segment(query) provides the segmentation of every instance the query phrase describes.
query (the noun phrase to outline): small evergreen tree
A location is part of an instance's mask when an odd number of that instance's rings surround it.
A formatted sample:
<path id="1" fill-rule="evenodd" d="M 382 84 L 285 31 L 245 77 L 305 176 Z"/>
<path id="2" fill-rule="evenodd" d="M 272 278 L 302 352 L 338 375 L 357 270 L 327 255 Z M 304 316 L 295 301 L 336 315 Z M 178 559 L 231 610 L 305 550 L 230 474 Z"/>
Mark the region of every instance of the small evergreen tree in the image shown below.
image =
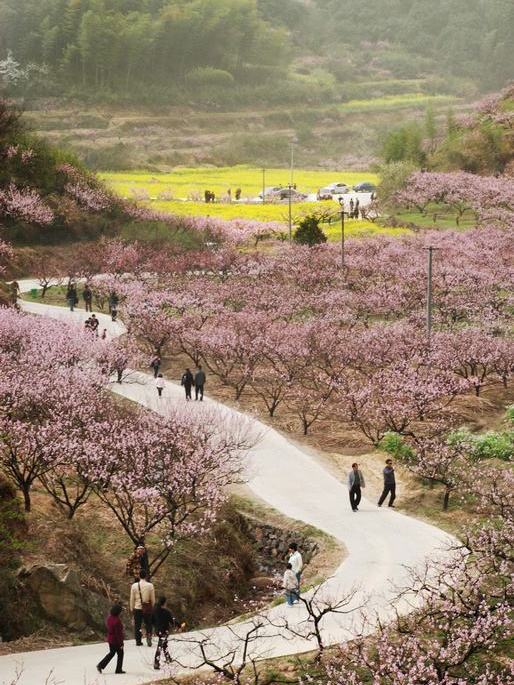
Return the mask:
<path id="1" fill-rule="evenodd" d="M 305 245 L 312 246 L 326 242 L 327 238 L 320 227 L 321 217 L 314 215 L 308 215 L 298 220 L 298 225 L 293 238 L 296 243 Z"/>

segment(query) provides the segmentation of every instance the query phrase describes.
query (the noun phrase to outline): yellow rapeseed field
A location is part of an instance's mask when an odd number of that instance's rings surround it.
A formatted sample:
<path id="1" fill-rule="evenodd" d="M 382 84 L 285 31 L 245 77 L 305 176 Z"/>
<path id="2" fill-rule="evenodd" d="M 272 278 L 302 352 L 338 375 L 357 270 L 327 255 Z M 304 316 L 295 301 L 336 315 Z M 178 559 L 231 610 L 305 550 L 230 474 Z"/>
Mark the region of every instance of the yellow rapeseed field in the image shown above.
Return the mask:
<path id="1" fill-rule="evenodd" d="M 146 192 L 149 197 L 157 198 L 164 193 L 176 199 L 184 199 L 196 194 L 202 200 L 204 191 L 208 189 L 215 193 L 218 198 L 224 196 L 230 187 L 233 197 L 237 188 L 241 188 L 243 198 L 256 196 L 262 191 L 263 181 L 263 169 L 242 165 L 230 167 L 198 167 L 194 168 L 178 167 L 169 173 L 131 172 L 110 172 L 100 173 L 99 177 L 119 195 L 130 198 Z M 300 192 L 313 193 L 332 182 L 343 182 L 351 186 L 364 181 L 378 183 L 377 175 L 369 172 L 309 170 L 298 169 L 294 171 L 293 181 Z M 279 185 L 286 186 L 290 180 L 290 169 L 266 169 L 264 179 L 266 187 Z"/>

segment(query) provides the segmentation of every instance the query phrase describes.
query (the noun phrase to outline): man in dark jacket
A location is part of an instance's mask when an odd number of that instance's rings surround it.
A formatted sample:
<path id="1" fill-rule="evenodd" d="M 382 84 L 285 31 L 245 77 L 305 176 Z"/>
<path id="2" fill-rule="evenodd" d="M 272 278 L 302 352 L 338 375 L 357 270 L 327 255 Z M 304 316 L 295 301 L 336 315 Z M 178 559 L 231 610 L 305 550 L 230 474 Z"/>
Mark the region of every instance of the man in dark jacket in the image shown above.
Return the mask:
<path id="1" fill-rule="evenodd" d="M 154 609 L 152 619 L 158 639 L 157 647 L 154 659 L 154 669 L 159 671 L 161 654 L 163 652 L 166 663 L 170 663 L 172 659 L 168 649 L 168 637 L 171 630 L 179 627 L 178 621 L 173 617 L 171 613 L 166 607 L 166 597 L 162 596 L 159 599 Z M 186 625 L 182 623 L 182 628 Z"/>
<path id="2" fill-rule="evenodd" d="M 357 463 L 352 463 L 352 469 L 348 475 L 348 480 L 347 480 L 349 492 L 349 496 L 351 507 L 354 512 L 358 511 L 358 506 L 361 500 L 361 489 L 365 487 L 365 482 L 363 474 Z"/>
<path id="3" fill-rule="evenodd" d="M 194 383 L 194 379 L 192 374 L 189 368 L 186 369 L 182 376 L 181 380 L 181 384 L 185 390 L 186 401 L 192 399 L 191 394 L 191 390 Z"/>
<path id="4" fill-rule="evenodd" d="M 199 365 L 195 375 L 194 381 L 195 387 L 195 400 L 198 400 L 200 394 L 200 401 L 204 400 L 203 399 L 204 391 L 204 387 L 206 380 L 206 376 L 203 370 L 201 365 Z"/>
<path id="5" fill-rule="evenodd" d="M 390 495 L 388 506 L 394 508 L 394 502 L 396 494 L 395 474 L 392 461 L 391 459 L 387 459 L 385 468 L 383 469 L 384 485 L 383 491 L 378 502 L 378 506 L 381 507 L 388 494 Z"/>
<path id="6" fill-rule="evenodd" d="M 83 291 L 83 297 L 85 304 L 85 308 L 86 312 L 92 312 L 92 300 L 93 294 L 91 289 L 87 283 Z"/>

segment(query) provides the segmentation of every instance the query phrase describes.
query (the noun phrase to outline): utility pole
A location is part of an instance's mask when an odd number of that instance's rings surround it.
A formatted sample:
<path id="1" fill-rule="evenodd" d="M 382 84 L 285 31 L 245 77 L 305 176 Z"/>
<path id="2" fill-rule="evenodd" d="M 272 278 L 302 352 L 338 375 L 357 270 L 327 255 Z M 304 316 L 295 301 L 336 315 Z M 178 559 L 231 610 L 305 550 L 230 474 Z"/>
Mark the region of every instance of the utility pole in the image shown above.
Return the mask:
<path id="1" fill-rule="evenodd" d="M 345 263 L 345 219 L 344 200 L 341 203 L 341 267 L 344 271 Z"/>
<path id="2" fill-rule="evenodd" d="M 432 289 L 433 267 L 433 255 L 435 248 L 432 246 L 426 248 L 428 252 L 427 287 L 426 321 L 427 333 L 429 344 L 430 342 L 432 327 L 433 290 Z"/>
<path id="3" fill-rule="evenodd" d="M 292 192 L 292 185 L 291 182 L 288 186 L 288 215 L 289 237 L 289 242 L 293 241 L 292 240 L 292 196 L 291 198 Z"/>
<path id="4" fill-rule="evenodd" d="M 262 170 L 262 202 L 264 205 L 265 201 L 265 175 L 266 171 L 264 167 Z"/>
<path id="5" fill-rule="evenodd" d="M 289 237 L 289 242 L 293 241 L 292 240 L 292 193 L 294 177 L 294 141 L 291 144 L 290 169 L 290 181 L 288 187 L 289 190 L 288 195 L 288 215 Z"/>

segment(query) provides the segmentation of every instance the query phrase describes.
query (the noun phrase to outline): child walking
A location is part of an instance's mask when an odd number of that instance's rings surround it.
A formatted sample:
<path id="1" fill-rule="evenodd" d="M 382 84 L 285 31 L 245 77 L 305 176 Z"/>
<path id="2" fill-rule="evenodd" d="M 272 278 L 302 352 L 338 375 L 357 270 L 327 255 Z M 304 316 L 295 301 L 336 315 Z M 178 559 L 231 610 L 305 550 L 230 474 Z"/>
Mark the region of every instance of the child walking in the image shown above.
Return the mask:
<path id="1" fill-rule="evenodd" d="M 298 595 L 298 583 L 296 575 L 293 571 L 291 563 L 287 563 L 286 568 L 283 579 L 283 587 L 285 591 L 285 595 L 287 602 L 288 607 L 293 607 L 295 599 L 297 599 Z"/>

